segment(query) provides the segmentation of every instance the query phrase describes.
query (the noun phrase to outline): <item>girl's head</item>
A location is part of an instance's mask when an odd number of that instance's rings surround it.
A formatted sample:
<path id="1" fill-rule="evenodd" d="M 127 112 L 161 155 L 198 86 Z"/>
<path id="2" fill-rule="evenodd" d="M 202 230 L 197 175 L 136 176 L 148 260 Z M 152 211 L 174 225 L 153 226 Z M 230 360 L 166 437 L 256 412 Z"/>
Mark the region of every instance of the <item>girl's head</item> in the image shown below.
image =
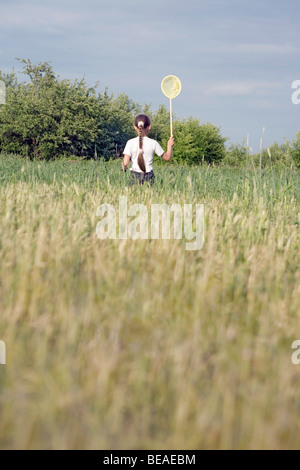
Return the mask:
<path id="1" fill-rule="evenodd" d="M 141 130 L 145 130 L 149 131 L 151 127 L 151 123 L 149 117 L 145 115 L 141 114 L 135 118 L 135 127 L 137 131 Z"/>

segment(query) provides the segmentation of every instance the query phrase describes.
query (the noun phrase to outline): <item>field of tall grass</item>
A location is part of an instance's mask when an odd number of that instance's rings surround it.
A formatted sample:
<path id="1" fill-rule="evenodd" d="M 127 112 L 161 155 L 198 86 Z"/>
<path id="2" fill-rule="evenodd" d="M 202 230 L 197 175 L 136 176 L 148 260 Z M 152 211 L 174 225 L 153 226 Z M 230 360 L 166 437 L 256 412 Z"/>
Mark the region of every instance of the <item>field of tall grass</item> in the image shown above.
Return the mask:
<path id="1" fill-rule="evenodd" d="M 121 172 L 119 163 L 79 162 L 31 162 L 4 155 L 0 159 L 0 338 L 6 343 L 8 364 L 0 366 L 0 449 L 299 449 L 300 427 L 300 367 L 291 362 L 291 343 L 300 337 L 300 230 L 300 172 L 287 168 L 263 170 L 214 168 L 206 166 L 190 168 L 164 164 L 155 168 L 156 181 L 153 187 L 127 187 L 128 175 Z M 205 208 L 205 241 L 202 250 L 186 251 L 185 240 L 100 240 L 96 235 L 97 207 L 105 201 L 118 207 L 119 195 L 127 195 L 129 203 L 141 202 L 149 207 L 153 203 L 203 203 Z"/>

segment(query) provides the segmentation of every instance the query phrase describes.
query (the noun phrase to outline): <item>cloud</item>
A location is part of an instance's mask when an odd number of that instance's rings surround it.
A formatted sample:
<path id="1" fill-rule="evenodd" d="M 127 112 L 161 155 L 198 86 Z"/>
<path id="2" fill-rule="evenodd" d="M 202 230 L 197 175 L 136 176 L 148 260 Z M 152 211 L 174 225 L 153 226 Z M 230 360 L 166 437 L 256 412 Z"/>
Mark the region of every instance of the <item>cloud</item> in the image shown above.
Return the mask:
<path id="1" fill-rule="evenodd" d="M 163 76 L 173 73 L 181 78 L 183 86 L 182 92 L 174 104 L 174 112 L 182 117 L 191 115 L 236 129 L 236 136 L 244 134 L 257 126 L 257 119 L 268 114 L 267 127 L 291 135 L 298 125 L 300 108 L 291 104 L 291 82 L 298 77 L 300 47 L 296 0 L 274 0 L 271 5 L 269 0 L 209 0 L 177 2 L 173 0 L 152 0 L 146 6 L 138 0 L 63 0 L 53 0 L 49 2 L 38 0 L 0 0 L 0 38 L 3 46 L 0 51 L 0 67 L 2 71 L 10 71 L 13 66 L 20 68 L 20 64 L 15 62 L 15 57 L 29 57 L 33 63 L 50 61 L 55 71 L 63 78 L 76 78 L 85 75 L 88 83 L 94 84 L 97 80 L 115 94 L 125 92 L 134 100 L 140 102 L 151 102 L 156 108 L 160 102 L 168 104 L 160 91 L 160 83 Z M 279 111 L 274 113 L 275 104 Z"/>
<path id="2" fill-rule="evenodd" d="M 228 81 L 210 83 L 206 84 L 203 88 L 206 94 L 216 96 L 238 96 L 256 94 L 256 95 L 265 96 L 275 91 L 283 88 L 283 84 L 279 82 L 278 83 L 269 81 L 235 81 L 232 80 Z"/>
<path id="3" fill-rule="evenodd" d="M 75 11 L 71 9 L 62 8 L 54 9 L 50 2 L 49 6 L 44 6 L 26 3 L 24 4 L 12 5 L 10 4 L 3 6 L 1 10 L 0 23 L 2 31 L 7 31 L 12 32 L 13 28 L 17 34 L 21 31 L 25 31 L 33 33 L 37 32 L 50 33 L 56 33 L 61 30 L 79 25 L 84 21 L 88 20 L 91 14 L 83 11 Z"/>
<path id="4" fill-rule="evenodd" d="M 247 44 L 239 44 L 234 46 L 233 49 L 234 51 L 249 54 L 264 54 L 262 55 L 271 54 L 294 54 L 300 52 L 300 46 L 295 46 L 291 44 L 281 44 L 249 43 Z"/>

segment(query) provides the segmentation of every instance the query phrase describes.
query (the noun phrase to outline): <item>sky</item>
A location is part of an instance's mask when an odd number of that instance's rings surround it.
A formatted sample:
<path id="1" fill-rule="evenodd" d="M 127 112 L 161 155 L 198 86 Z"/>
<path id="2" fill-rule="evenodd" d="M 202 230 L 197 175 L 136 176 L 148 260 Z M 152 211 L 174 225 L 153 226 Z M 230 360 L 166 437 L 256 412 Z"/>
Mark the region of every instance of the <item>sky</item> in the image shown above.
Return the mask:
<path id="1" fill-rule="evenodd" d="M 286 140 L 293 140 L 300 129 L 300 105 L 292 102 L 293 82 L 300 79 L 300 47 L 299 0 L 186 0 L 182 1 L 162 0 L 141 1 L 137 0 L 0 0 L 0 71 L 9 72 L 14 68 L 17 73 L 22 72 L 22 65 L 16 58 L 29 58 L 35 65 L 39 62 L 50 62 L 56 74 L 62 78 L 79 79 L 84 77 L 90 86 L 100 83 L 100 92 L 106 88 L 115 95 L 126 93 L 132 100 L 142 104 L 150 104 L 155 111 L 161 103 L 169 106 L 168 99 L 162 94 L 160 86 L 163 77 L 170 74 L 177 75 L 182 83 L 182 90 L 179 96 L 173 100 L 173 112 L 180 119 L 192 117 L 199 119 L 200 123 L 209 122 L 220 128 L 221 135 L 228 138 L 228 144 L 244 144 L 247 138 L 254 152 L 258 152 L 264 127 L 263 147 L 276 143 L 281 144 Z M 19 80 L 25 80 L 20 73 Z"/>

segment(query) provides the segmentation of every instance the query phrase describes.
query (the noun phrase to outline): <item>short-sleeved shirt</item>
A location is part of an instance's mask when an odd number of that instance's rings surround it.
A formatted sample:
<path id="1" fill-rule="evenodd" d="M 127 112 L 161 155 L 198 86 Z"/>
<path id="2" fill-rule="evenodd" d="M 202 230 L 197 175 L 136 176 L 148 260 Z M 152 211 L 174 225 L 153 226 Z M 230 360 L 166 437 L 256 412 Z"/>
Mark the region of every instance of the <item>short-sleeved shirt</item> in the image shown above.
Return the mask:
<path id="1" fill-rule="evenodd" d="M 164 151 L 158 142 L 145 136 L 146 137 L 142 137 L 143 143 L 143 156 L 147 173 L 152 170 L 153 159 L 154 153 L 162 158 Z M 137 137 L 127 141 L 123 154 L 130 155 L 132 163 L 131 171 L 139 172 L 143 173 L 138 164 L 139 142 L 139 137 Z"/>

